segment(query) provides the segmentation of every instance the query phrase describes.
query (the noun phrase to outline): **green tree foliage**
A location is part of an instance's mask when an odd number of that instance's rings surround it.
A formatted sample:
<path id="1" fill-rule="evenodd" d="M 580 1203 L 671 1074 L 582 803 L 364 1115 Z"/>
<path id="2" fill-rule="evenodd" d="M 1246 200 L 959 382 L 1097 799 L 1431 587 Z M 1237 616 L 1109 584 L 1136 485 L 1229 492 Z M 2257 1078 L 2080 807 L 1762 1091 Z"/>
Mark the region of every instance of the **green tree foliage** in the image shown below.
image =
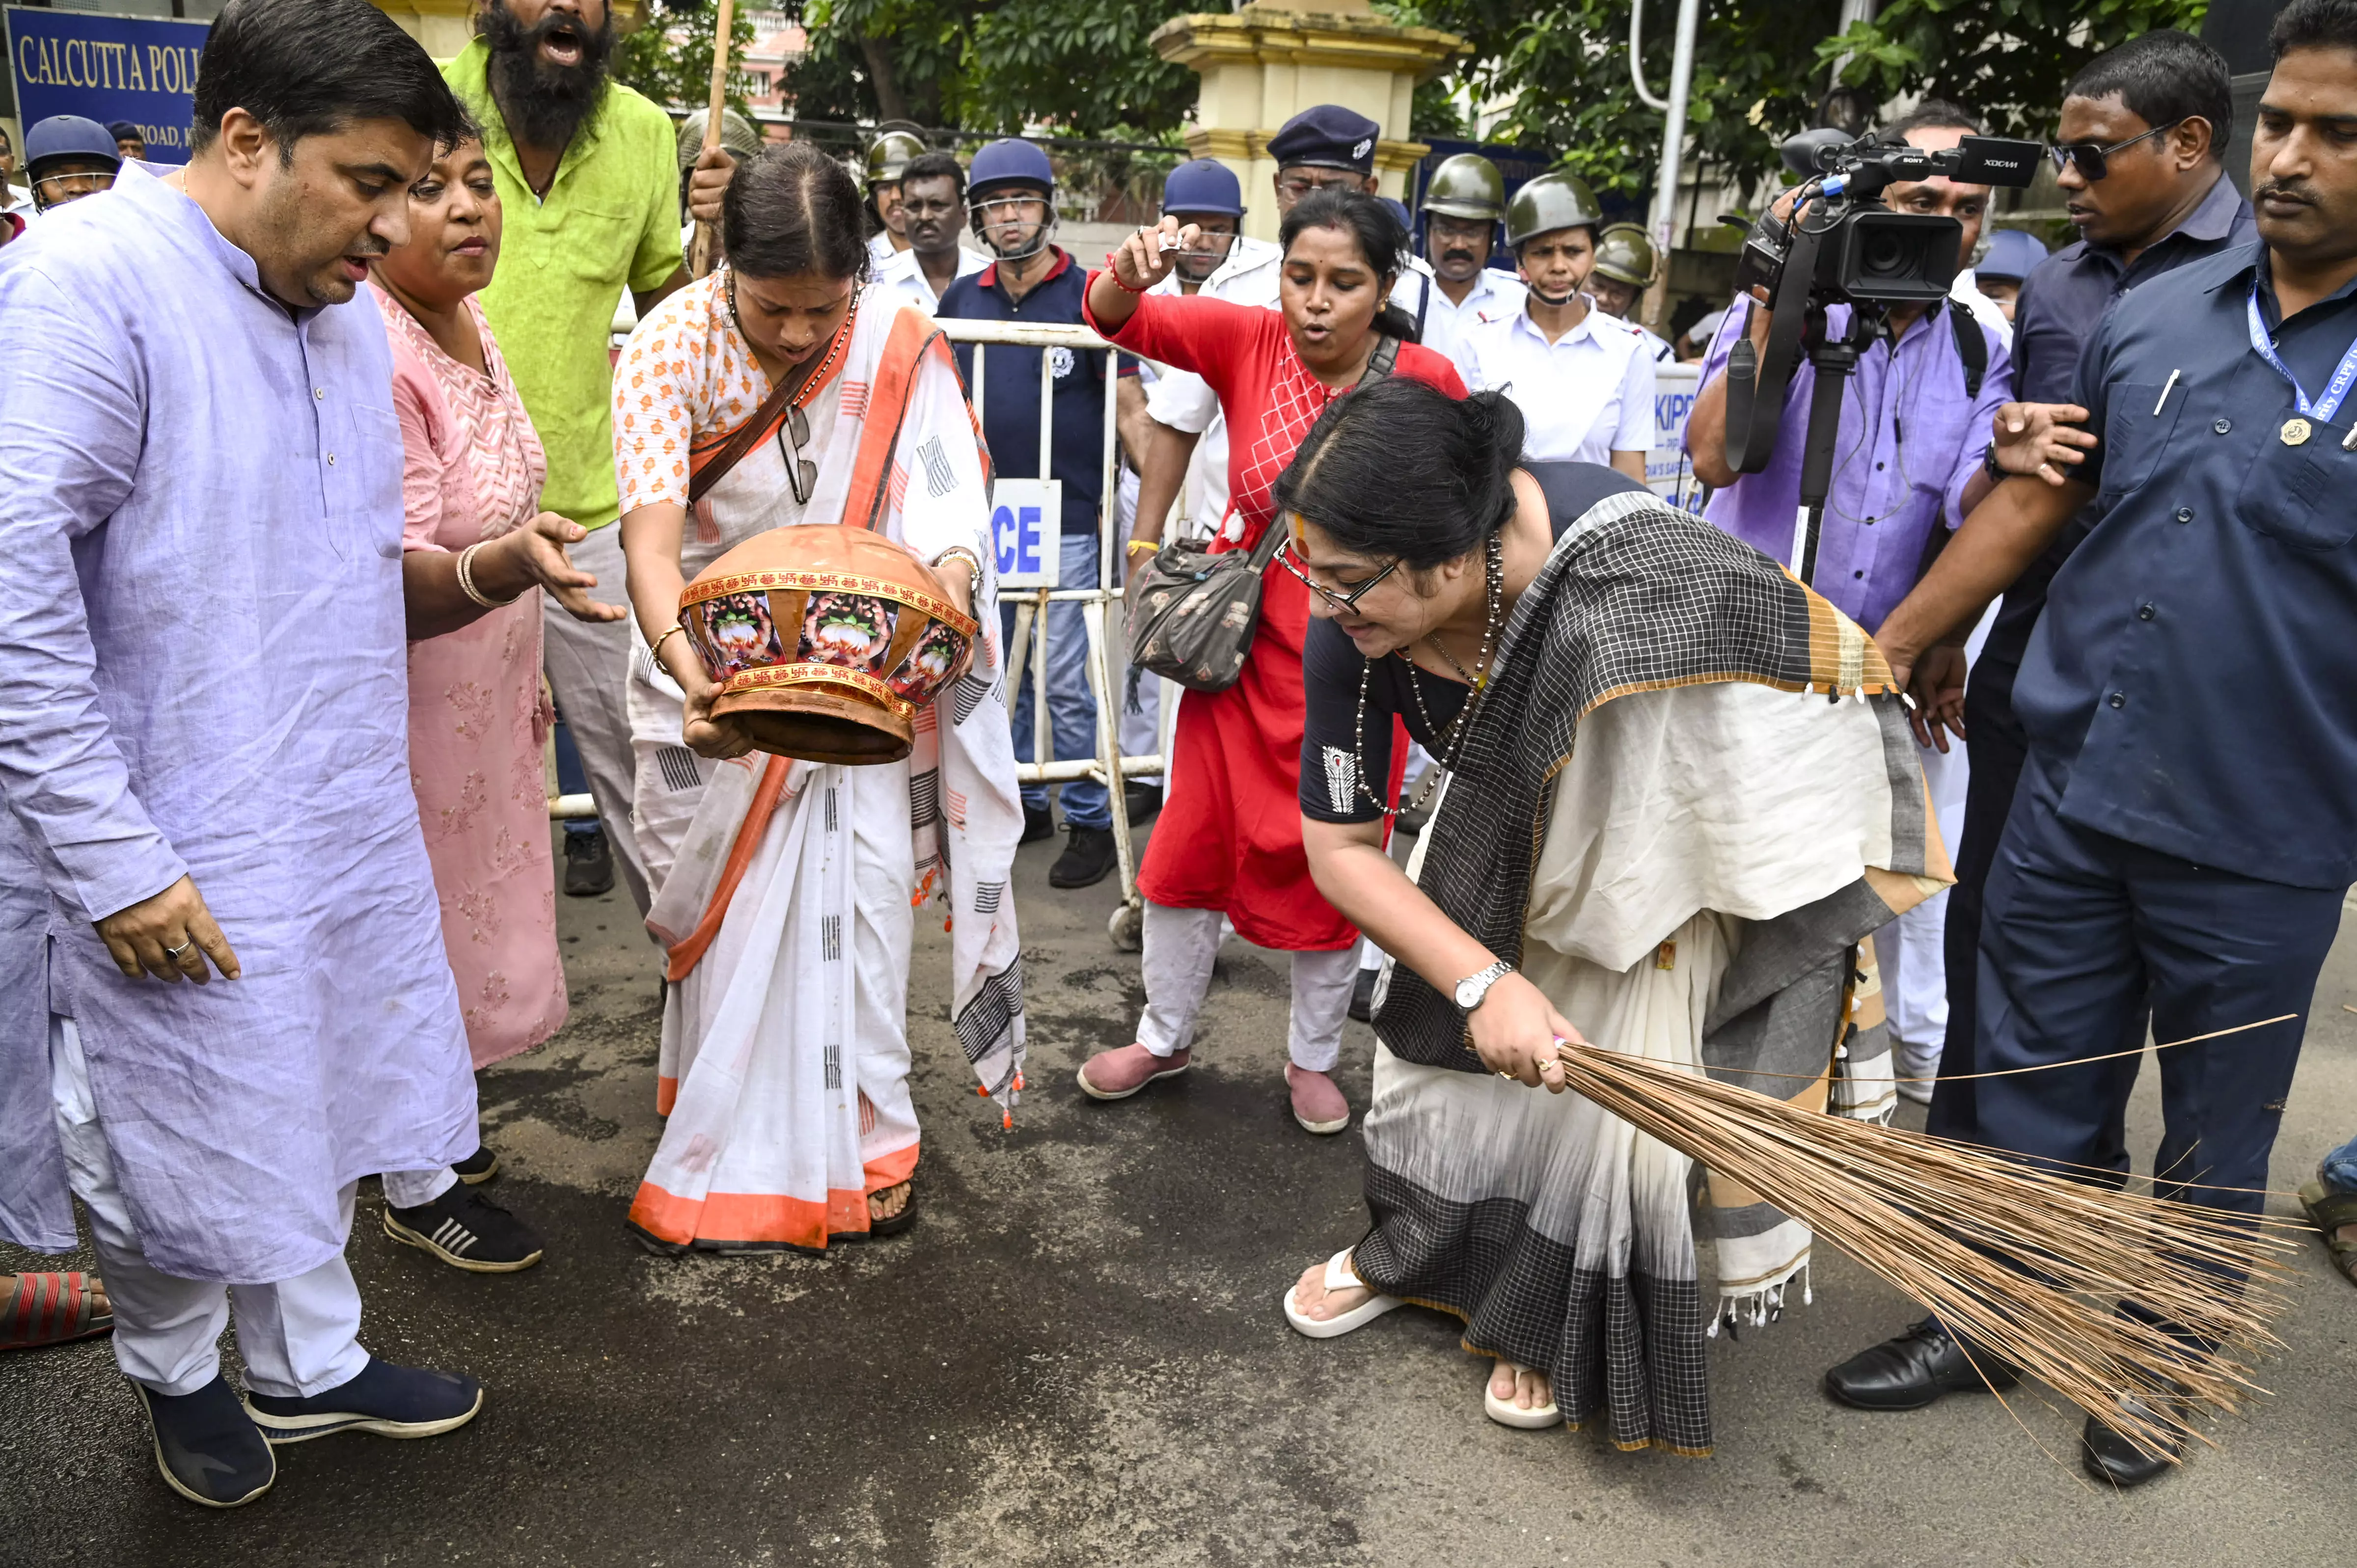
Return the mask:
<path id="1" fill-rule="evenodd" d="M 617 40 L 613 59 L 613 76 L 662 106 L 686 112 L 707 104 L 718 10 L 716 0 L 648 0 L 641 27 Z M 737 77 L 745 51 L 757 40 L 748 5 L 740 0 L 733 17 L 730 45 L 731 81 L 726 102 L 743 113 L 748 108 Z"/>
<path id="2" fill-rule="evenodd" d="M 2158 27 L 2198 27 L 2208 0 L 1888 0 L 1877 20 L 1835 38 L 1840 0 L 1704 0 L 1688 120 L 1689 149 L 1742 180 L 1764 178 L 1779 169 L 1778 144 L 1813 124 L 1839 59 L 1840 80 L 1876 102 L 1930 91 L 1964 100 L 1991 116 L 1993 131 L 2047 134 L 2070 73 L 2101 49 Z M 1395 18 L 1465 35 L 1474 48 L 1452 79 L 1480 105 L 1507 104 L 1506 116 L 1489 139 L 1556 149 L 1564 164 L 1600 188 L 1635 195 L 1649 189 L 1658 159 L 1662 114 L 1641 104 L 1630 81 L 1629 0 L 1404 0 L 1387 7 Z M 1642 63 L 1648 88 L 1665 97 L 1674 48 L 1676 0 L 1644 0 Z"/>
<path id="3" fill-rule="evenodd" d="M 1153 30 L 1169 17 L 1206 7 L 1186 0 L 809 0 L 799 13 L 811 42 L 807 59 L 788 75 L 799 114 L 816 119 L 903 119 L 984 133 L 1017 133 L 1028 124 L 1046 124 L 1067 135 L 1160 138 L 1172 134 L 1194 103 L 1197 79 L 1191 70 L 1159 59 L 1148 41 Z"/>

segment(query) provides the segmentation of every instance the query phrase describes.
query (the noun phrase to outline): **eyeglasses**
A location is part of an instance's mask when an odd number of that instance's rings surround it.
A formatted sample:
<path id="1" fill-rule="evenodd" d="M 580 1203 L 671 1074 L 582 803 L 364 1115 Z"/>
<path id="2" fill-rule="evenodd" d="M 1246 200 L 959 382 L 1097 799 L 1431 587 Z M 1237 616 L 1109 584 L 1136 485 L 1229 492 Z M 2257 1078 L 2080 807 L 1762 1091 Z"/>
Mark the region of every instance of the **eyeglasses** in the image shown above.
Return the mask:
<path id="1" fill-rule="evenodd" d="M 2084 180 L 2094 182 L 2104 179 L 2108 172 L 2108 159 L 2111 156 L 2147 140 L 2168 133 L 2193 116 L 2185 116 L 2168 124 L 2154 127 L 2142 134 L 2108 145 L 2087 142 L 2051 145 L 2046 150 L 2059 175 L 2066 166 L 2075 166 Z"/>
<path id="2" fill-rule="evenodd" d="M 1354 610 L 1357 604 L 1366 594 L 1397 570 L 1403 562 L 1397 557 L 1373 575 L 1343 592 L 1320 584 L 1308 576 L 1305 564 L 1300 562 L 1292 542 L 1288 540 L 1279 549 L 1275 559 L 1311 591 L 1335 608 L 1346 611 Z"/>
<path id="3" fill-rule="evenodd" d="M 808 419 L 801 404 L 789 404 L 786 418 L 779 429 L 780 450 L 797 504 L 807 505 L 814 492 L 818 475 L 816 461 L 802 455 L 811 439 Z M 740 336 L 751 342 L 737 309 L 734 270 L 729 268 L 726 274 L 726 290 L 731 317 Z"/>
<path id="4" fill-rule="evenodd" d="M 1326 176 L 1295 175 L 1279 177 L 1276 183 L 1276 189 L 1290 201 L 1297 201 L 1318 189 L 1335 187 L 1359 187 L 1361 183 L 1361 177 L 1353 172 L 1337 169 Z"/>

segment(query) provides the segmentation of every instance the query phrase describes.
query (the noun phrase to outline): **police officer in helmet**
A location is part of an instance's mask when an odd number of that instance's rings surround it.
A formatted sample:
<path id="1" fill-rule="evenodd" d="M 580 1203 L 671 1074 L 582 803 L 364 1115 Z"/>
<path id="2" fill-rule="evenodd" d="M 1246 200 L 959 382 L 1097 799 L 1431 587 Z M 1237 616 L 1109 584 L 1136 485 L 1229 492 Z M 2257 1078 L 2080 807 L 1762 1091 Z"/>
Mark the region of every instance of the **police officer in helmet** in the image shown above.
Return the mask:
<path id="1" fill-rule="evenodd" d="M 1654 247 L 1640 225 L 1623 222 L 1606 227 L 1598 237 L 1596 257 L 1586 289 L 1594 303 L 1609 316 L 1633 324 L 1647 340 L 1656 364 L 1675 362 L 1674 346 L 1636 321 L 1635 307 L 1655 278 L 1657 263 Z"/>
<path id="2" fill-rule="evenodd" d="M 870 216 L 877 227 L 869 241 L 871 257 L 878 268 L 908 246 L 905 214 L 901 203 L 901 180 L 909 163 L 928 150 L 921 137 L 907 129 L 884 129 L 867 151 L 866 178 Z"/>
<path id="3" fill-rule="evenodd" d="M 75 199 L 111 188 L 123 160 L 113 134 L 104 126 L 80 115 L 56 115 L 37 123 L 27 134 L 27 169 L 37 210 L 45 213 Z"/>
<path id="4" fill-rule="evenodd" d="M 1423 343 L 1451 356 L 1464 329 L 1483 318 L 1511 315 L 1522 306 L 1525 286 L 1511 274 L 1486 266 L 1505 212 L 1504 182 L 1495 165 L 1476 154 L 1453 155 L 1437 166 L 1426 188 L 1420 212 L 1424 257 L 1431 270 L 1431 292 L 1423 324 Z"/>

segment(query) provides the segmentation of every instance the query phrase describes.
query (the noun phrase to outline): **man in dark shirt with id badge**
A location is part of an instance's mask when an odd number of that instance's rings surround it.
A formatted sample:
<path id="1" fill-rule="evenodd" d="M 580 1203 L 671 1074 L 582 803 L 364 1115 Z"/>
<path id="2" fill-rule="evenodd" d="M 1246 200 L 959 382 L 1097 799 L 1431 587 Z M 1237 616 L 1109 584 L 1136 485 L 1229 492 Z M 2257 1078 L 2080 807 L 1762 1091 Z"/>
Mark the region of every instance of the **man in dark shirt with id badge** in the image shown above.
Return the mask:
<path id="1" fill-rule="evenodd" d="M 2126 1022 L 2148 1003 L 2154 1036 L 2166 1043 L 2233 1031 L 2158 1052 L 2166 1129 L 2154 1164 L 2160 1195 L 2256 1213 L 2317 977 L 2357 871 L 2357 0 L 2292 0 L 2272 30 L 2276 60 L 2253 134 L 2251 183 L 2259 238 L 2147 280 L 2115 305 L 2087 346 L 2074 395 L 2101 440 L 2064 484 L 2008 478 L 1975 512 L 1879 637 L 1896 671 L 1983 609 L 2091 499 L 2101 519 L 2056 575 L 2013 691 L 2028 756 L 1987 886 L 1980 931 L 1976 1067 L 1983 1074 L 2072 1062 L 2058 1070 L 1980 1080 L 1978 1126 L 1987 1144 L 2052 1161 L 2088 1164 L 2128 1081 L 2088 1058 L 2116 1048 Z M 1953 1390 L 2013 1380 L 2003 1360 L 1931 1323 L 1835 1369 L 1827 1383 L 1837 1398 L 1871 1408 L 1912 1409 Z M 2172 1467 L 2091 1414 L 2083 1439 L 2086 1466 L 2116 1485 L 2137 1485 Z M 2121 1308 L 2170 1326 L 2136 1303 Z"/>

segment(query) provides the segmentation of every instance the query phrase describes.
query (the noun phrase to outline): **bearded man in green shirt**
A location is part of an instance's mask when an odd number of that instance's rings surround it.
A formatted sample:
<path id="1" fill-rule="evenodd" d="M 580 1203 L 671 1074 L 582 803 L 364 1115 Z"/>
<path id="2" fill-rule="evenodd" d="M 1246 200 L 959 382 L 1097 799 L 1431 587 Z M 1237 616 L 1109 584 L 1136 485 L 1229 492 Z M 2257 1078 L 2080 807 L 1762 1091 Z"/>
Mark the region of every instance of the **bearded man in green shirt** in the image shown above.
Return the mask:
<path id="1" fill-rule="evenodd" d="M 683 283 L 673 130 L 662 108 L 607 75 L 614 32 L 606 0 L 488 0 L 469 47 L 443 68 L 447 79 L 481 127 L 505 217 L 498 274 L 479 297 L 548 457 L 542 504 L 592 531 L 570 551 L 575 563 L 597 577 L 599 594 L 617 601 L 625 590 L 611 432 L 609 332 L 626 287 L 641 315 Z M 629 623 L 588 623 L 553 614 L 546 621 L 545 671 L 580 757 L 613 863 L 642 915 L 648 904 L 645 873 L 630 823 L 634 767 L 623 703 L 630 648 Z M 580 884 L 570 863 L 597 856 L 597 847 L 568 835 L 568 891 Z"/>

